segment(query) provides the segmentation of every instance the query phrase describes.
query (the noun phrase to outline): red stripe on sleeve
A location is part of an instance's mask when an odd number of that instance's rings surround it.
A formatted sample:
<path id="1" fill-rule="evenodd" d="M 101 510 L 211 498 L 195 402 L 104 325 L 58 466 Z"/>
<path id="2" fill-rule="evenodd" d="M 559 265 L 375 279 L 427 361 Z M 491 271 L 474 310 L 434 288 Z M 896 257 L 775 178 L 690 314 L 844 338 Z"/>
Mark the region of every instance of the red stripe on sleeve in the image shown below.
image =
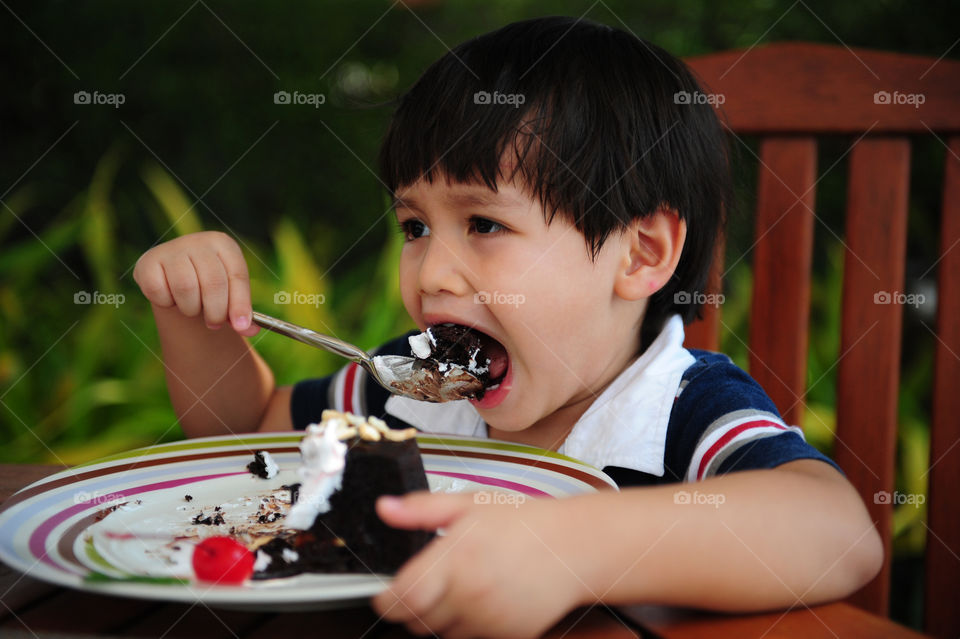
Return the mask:
<path id="1" fill-rule="evenodd" d="M 701 480 L 706 469 L 710 462 L 721 449 L 735 437 L 746 430 L 754 428 L 773 427 L 782 430 L 787 430 L 787 428 L 781 424 L 766 420 L 760 421 L 753 421 L 742 424 L 730 430 L 709 448 L 702 459 L 697 472 L 697 479 Z"/>
<path id="2" fill-rule="evenodd" d="M 358 364 L 352 363 L 347 369 L 344 384 L 344 395 L 343 400 L 344 412 L 353 412 L 352 398 L 355 378 L 357 372 Z"/>

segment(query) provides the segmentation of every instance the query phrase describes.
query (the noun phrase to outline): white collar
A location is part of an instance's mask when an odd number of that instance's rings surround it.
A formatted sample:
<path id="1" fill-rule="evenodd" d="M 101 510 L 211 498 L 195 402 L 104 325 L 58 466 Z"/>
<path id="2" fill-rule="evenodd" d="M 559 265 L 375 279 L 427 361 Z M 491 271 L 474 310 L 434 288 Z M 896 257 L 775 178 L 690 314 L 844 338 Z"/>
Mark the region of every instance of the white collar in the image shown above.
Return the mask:
<path id="1" fill-rule="evenodd" d="M 664 456 L 667 428 L 676 393 L 685 370 L 696 361 L 683 347 L 684 333 L 682 319 L 676 314 L 666 322 L 660 334 L 639 358 L 624 370 L 595 400 L 577 422 L 558 451 L 601 469 L 609 465 L 633 469 L 659 476 L 664 475 Z M 425 432 L 487 437 L 486 424 L 471 404 L 466 400 L 437 404 L 392 395 L 386 402 L 385 411 Z"/>

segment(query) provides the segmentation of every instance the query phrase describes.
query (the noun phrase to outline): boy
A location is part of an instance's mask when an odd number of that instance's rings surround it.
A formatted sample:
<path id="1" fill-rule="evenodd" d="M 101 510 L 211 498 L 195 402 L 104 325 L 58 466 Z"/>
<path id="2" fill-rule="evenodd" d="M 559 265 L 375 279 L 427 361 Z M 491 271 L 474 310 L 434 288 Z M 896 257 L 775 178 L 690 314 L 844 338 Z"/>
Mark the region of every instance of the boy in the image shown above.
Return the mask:
<path id="1" fill-rule="evenodd" d="M 377 511 L 389 525 L 447 530 L 401 569 L 389 589 L 372 600 L 377 612 L 416 631 L 456 635 L 532 635 L 542 632 L 574 606 L 600 601 L 612 604 L 650 602 L 739 611 L 803 605 L 844 597 L 875 576 L 882 560 L 881 544 L 858 496 L 834 465 L 805 443 L 799 429 L 785 425 L 762 390 L 724 356 L 682 348 L 683 326 L 698 310 L 684 300 L 702 290 L 730 191 L 724 135 L 710 105 L 674 99 L 677 93 L 701 91 L 684 65 L 661 50 L 619 30 L 565 17 L 520 22 L 465 43 L 436 62 L 401 100 L 381 151 L 381 171 L 406 240 L 399 269 L 403 304 L 420 328 L 449 322 L 470 326 L 492 338 L 491 363 L 503 380 L 480 400 L 427 404 L 389 395 L 352 366 L 329 378 L 276 389 L 270 369 L 240 336 L 253 334 L 246 267 L 236 242 L 221 233 L 200 233 L 154 247 L 139 260 L 134 276 L 153 306 L 166 360 L 171 397 L 185 432 L 191 436 L 237 431 L 303 428 L 327 406 L 375 415 L 430 431 L 486 436 L 558 450 L 606 470 L 624 490 L 560 500 L 529 500 L 519 508 L 475 504 L 470 496 L 421 494 L 380 500 Z M 694 504 L 670 483 L 699 480 Z M 410 354 L 404 337 L 379 351 Z"/>

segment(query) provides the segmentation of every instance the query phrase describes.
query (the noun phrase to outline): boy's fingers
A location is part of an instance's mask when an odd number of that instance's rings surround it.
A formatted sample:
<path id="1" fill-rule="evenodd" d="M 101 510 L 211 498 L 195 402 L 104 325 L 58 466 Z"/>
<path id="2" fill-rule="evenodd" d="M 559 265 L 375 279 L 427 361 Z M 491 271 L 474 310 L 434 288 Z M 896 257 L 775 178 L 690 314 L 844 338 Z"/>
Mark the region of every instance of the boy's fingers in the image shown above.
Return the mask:
<path id="1" fill-rule="evenodd" d="M 405 625 L 408 631 L 419 636 L 445 636 L 448 629 L 459 623 L 463 611 L 456 609 L 442 597 L 425 615 L 417 615 L 405 621 Z"/>
<path id="2" fill-rule="evenodd" d="M 259 329 L 251 320 L 252 312 L 249 276 L 246 263 L 240 251 L 229 250 L 219 253 L 228 279 L 229 295 L 228 315 L 231 325 L 238 333 L 249 336 L 257 333 Z"/>
<path id="3" fill-rule="evenodd" d="M 410 631 L 416 634 L 425 635 L 429 634 L 434 635 L 445 636 L 450 629 L 461 622 L 460 618 L 463 613 L 462 609 L 459 610 L 450 604 L 443 598 L 429 613 L 429 614 L 414 622 L 412 626 L 408 624 Z"/>
<path id="4" fill-rule="evenodd" d="M 175 303 L 181 313 L 189 317 L 194 317 L 200 312 L 201 306 L 200 289 L 196 271 L 192 263 L 188 257 L 184 256 L 163 265 L 167 283 Z"/>
<path id="5" fill-rule="evenodd" d="M 448 525 L 463 515 L 472 503 L 472 497 L 468 495 L 440 494 L 433 494 L 426 491 L 422 491 L 400 497 L 384 496 L 378 499 L 376 505 L 377 513 L 385 523 L 397 528 L 434 530 Z"/>
<path id="6" fill-rule="evenodd" d="M 400 598 L 397 608 L 402 608 L 403 620 L 411 631 L 421 635 L 425 631 L 437 633 L 452 624 L 462 611 L 450 605 L 448 593 L 450 586 L 443 568 L 437 564 L 444 559 L 442 554 L 438 560 L 436 553 L 424 553 L 410 562 L 411 568 L 410 575 L 415 581 L 407 586 L 408 580 L 395 581 L 390 589 Z M 413 564 L 421 557 L 424 561 Z"/>
<path id="7" fill-rule="evenodd" d="M 148 300 L 155 305 L 166 308 L 174 305 L 174 299 L 168 287 L 163 268 L 159 262 L 151 259 L 141 259 L 136 264 L 133 275 L 135 280 Z"/>
<path id="8" fill-rule="evenodd" d="M 200 287 L 203 314 L 206 324 L 211 327 L 217 327 L 227 320 L 228 288 L 228 280 L 226 272 L 219 259 L 215 255 L 206 253 L 192 256 L 191 260 L 196 270 Z"/>
<path id="9" fill-rule="evenodd" d="M 430 546 L 410 560 L 401 568 L 389 589 L 376 596 L 372 603 L 374 608 L 383 618 L 393 622 L 406 623 L 430 614 L 442 597 L 446 588 L 444 569 Z"/>

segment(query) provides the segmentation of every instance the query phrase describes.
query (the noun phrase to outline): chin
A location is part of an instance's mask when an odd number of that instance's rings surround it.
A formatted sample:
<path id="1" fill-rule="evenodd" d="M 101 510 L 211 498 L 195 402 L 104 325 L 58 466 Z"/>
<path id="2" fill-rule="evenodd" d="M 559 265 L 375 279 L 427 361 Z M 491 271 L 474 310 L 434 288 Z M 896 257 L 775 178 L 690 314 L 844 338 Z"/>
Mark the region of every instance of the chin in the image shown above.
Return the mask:
<path id="1" fill-rule="evenodd" d="M 496 407 L 498 408 L 488 410 L 478 409 L 478 413 L 490 427 L 501 431 L 514 433 L 523 431 L 529 429 L 537 420 L 516 414 L 516 411 L 503 407 Z"/>

